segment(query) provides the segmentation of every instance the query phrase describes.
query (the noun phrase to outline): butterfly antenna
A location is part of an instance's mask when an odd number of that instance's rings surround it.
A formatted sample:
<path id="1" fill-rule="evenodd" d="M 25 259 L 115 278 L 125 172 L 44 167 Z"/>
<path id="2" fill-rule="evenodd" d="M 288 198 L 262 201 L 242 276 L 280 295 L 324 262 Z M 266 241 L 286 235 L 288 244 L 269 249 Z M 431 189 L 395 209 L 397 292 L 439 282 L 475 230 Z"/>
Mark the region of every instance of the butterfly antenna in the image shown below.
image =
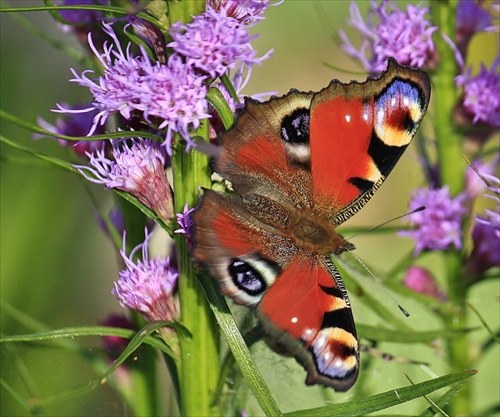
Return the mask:
<path id="1" fill-rule="evenodd" d="M 402 307 L 396 299 L 384 286 L 379 278 L 373 274 L 371 270 L 363 263 L 361 259 L 356 256 L 351 250 L 347 250 L 363 267 L 371 276 L 381 287 L 390 299 L 397 305 L 400 310 L 406 317 L 410 316 L 409 312 L 403 307 Z M 402 217 L 404 216 L 399 216 Z"/>
<path id="2" fill-rule="evenodd" d="M 353 235 L 346 239 L 348 241 L 357 236 L 375 230 L 388 224 L 394 221 L 405 217 L 424 210 L 426 209 L 426 206 L 421 206 L 411 211 L 399 216 L 393 218 L 382 223 L 362 231 Z"/>

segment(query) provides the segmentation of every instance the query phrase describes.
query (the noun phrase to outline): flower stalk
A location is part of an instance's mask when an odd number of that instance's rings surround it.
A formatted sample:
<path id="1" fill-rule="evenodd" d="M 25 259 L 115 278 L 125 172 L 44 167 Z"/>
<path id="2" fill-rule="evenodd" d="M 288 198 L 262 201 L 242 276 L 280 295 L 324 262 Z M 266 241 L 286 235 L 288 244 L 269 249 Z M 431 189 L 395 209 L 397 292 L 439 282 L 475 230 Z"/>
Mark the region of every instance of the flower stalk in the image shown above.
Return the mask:
<path id="1" fill-rule="evenodd" d="M 442 37 L 436 37 L 436 47 L 439 58 L 439 70 L 433 74 L 434 123 L 437 149 L 440 172 L 440 184 L 448 186 L 452 195 L 457 196 L 464 187 L 466 164 L 462 156 L 462 139 L 455 129 L 453 123 L 453 112 L 457 97 L 455 83 L 455 78 L 458 72 L 454 52 Z M 446 272 L 447 292 L 448 299 L 453 307 L 450 314 L 444 317 L 446 327 L 450 329 L 467 328 L 466 289 L 466 279 L 462 265 L 462 254 L 460 250 L 451 249 L 442 253 Z M 458 332 L 456 337 L 447 339 L 448 362 L 452 371 L 470 369 L 472 365 L 471 361 L 468 334 L 464 332 Z M 439 26 L 441 31 L 451 39 L 455 39 L 456 13 L 457 2 L 449 1 L 437 1 L 430 4 L 434 23 Z M 455 396 L 450 403 L 450 415 L 469 415 L 471 398 L 470 384 L 465 384 L 462 388 L 460 395 Z"/>
<path id="2" fill-rule="evenodd" d="M 181 353 L 179 374 L 180 378 L 181 414 L 185 416 L 202 416 L 218 415 L 217 410 L 212 408 L 212 395 L 217 385 L 219 370 L 219 351 L 218 328 L 202 287 L 195 275 L 195 270 L 189 255 L 189 249 L 183 233 L 174 235 L 178 255 L 179 277 L 179 296 L 181 308 L 181 322 L 189 331 L 190 335 L 180 335 L 180 347 Z M 198 199 L 198 187 L 211 187 L 209 160 L 207 156 L 199 152 L 184 153 L 184 144 L 177 140 L 172 159 L 174 190 L 174 207 L 176 212 L 182 212 L 186 203 L 190 206 L 194 206 Z M 208 141 L 209 129 L 209 124 L 203 120 L 200 128 L 193 132 L 194 136 L 202 137 Z"/>

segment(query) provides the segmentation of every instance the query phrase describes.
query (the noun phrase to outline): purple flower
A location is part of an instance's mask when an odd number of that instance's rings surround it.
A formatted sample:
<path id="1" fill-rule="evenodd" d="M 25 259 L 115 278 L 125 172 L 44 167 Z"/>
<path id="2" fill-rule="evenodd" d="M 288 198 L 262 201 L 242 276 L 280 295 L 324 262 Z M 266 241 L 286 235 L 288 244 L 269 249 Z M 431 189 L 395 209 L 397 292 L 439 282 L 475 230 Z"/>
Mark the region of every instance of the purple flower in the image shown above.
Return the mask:
<path id="1" fill-rule="evenodd" d="M 418 293 L 426 295 L 444 301 L 446 300 L 446 297 L 442 291 L 439 287 L 435 279 L 431 273 L 427 269 L 417 266 L 410 266 L 407 271 L 403 282 L 404 286 Z"/>
<path id="2" fill-rule="evenodd" d="M 385 70 L 387 58 L 394 57 L 400 64 L 418 67 L 425 67 L 429 68 L 435 66 L 436 56 L 432 35 L 438 29 L 425 19 L 429 9 L 418 6 L 408 5 L 406 12 L 398 9 L 395 3 L 384 0 L 378 5 L 372 0 L 367 23 L 363 20 L 357 2 L 351 2 L 350 9 L 351 18 L 348 23 L 360 32 L 363 38 L 362 44 L 359 50 L 354 47 L 344 31 L 340 30 L 339 34 L 343 42 L 342 49 L 349 55 L 359 60 L 366 70 L 373 73 Z"/>
<path id="3" fill-rule="evenodd" d="M 98 20 L 105 18 L 104 12 L 96 10 L 80 9 L 75 9 L 71 10 L 59 10 L 58 12 L 64 20 L 65 20 L 70 24 L 77 26 L 82 26 L 87 27 Z M 84 6 L 103 5 L 108 6 L 110 2 L 107 0 L 56 0 L 53 4 L 64 6 Z"/>
<path id="4" fill-rule="evenodd" d="M 478 279 L 482 273 L 492 267 L 500 267 L 500 179 L 483 171 L 482 170 L 481 175 L 487 183 L 487 189 L 490 193 L 484 194 L 485 197 L 493 200 L 495 205 L 494 209 L 484 209 L 484 215 L 476 217 L 474 227 L 472 232 L 473 248 L 472 252 L 466 263 L 466 269 L 470 274 L 470 280 L 474 281 Z"/>
<path id="5" fill-rule="evenodd" d="M 500 63 L 500 58 L 496 58 L 489 71 L 482 63 L 480 72 L 477 76 L 473 77 L 471 68 L 470 67 L 462 74 L 455 78 L 456 86 L 461 86 L 463 90 L 462 106 L 471 118 L 473 123 L 482 123 L 494 127 L 500 127 L 500 78 L 497 72 L 497 68 Z"/>
<path id="6" fill-rule="evenodd" d="M 177 222 L 180 226 L 180 228 L 175 230 L 174 233 L 184 234 L 188 244 L 188 246 L 190 249 L 192 244 L 191 239 L 193 235 L 193 229 L 194 225 L 192 220 L 190 216 L 191 214 L 196 208 L 189 209 L 188 204 L 186 203 L 183 210 L 183 213 L 176 213 L 177 218 Z"/>
<path id="7" fill-rule="evenodd" d="M 194 16 L 192 22 L 185 25 L 179 22 L 174 23 L 169 30 L 173 40 L 168 46 L 173 48 L 175 52 L 186 58 L 186 64 L 204 72 L 214 78 L 224 75 L 228 69 L 235 68 L 241 65 L 251 68 L 254 63 L 259 63 L 269 55 L 259 58 L 255 58 L 256 52 L 249 42 L 256 37 L 249 34 L 240 21 L 223 13 L 218 13 L 213 9 L 209 7 L 202 15 Z"/>
<path id="8" fill-rule="evenodd" d="M 113 159 L 109 159 L 102 148 L 94 154 L 88 154 L 90 166 L 75 166 L 88 180 L 99 184 L 103 184 L 108 188 L 116 188 L 134 195 L 144 204 L 156 213 L 160 219 L 167 223 L 173 218 L 172 192 L 164 170 L 166 155 L 164 149 L 158 142 L 138 138 L 131 141 L 131 146 L 124 140 L 113 141 L 112 146 Z"/>
<path id="9" fill-rule="evenodd" d="M 452 199 L 447 186 L 439 189 L 426 189 L 420 188 L 414 193 L 410 202 L 410 210 L 414 210 L 422 206 L 426 206 L 426 209 L 415 213 L 411 215 L 411 223 L 415 230 L 403 231 L 399 232 L 400 235 L 412 237 L 416 242 L 416 246 L 414 252 L 415 257 L 424 249 L 431 250 L 444 250 L 452 246 L 458 249 L 462 248 L 461 233 L 462 216 L 468 211 L 463 205 L 465 198 L 465 193 Z"/>
<path id="10" fill-rule="evenodd" d="M 102 336 L 102 343 L 105 351 L 115 360 L 123 351 L 129 343 L 128 339 L 117 336 Z M 111 314 L 104 320 L 98 323 L 103 326 L 127 329 L 136 329 L 134 325 L 125 315 L 119 314 Z"/>
<path id="11" fill-rule="evenodd" d="M 209 7 L 219 13 L 235 19 L 246 24 L 254 22 L 263 19 L 262 15 L 268 8 L 270 0 L 207 0 L 207 8 Z"/>
<path id="12" fill-rule="evenodd" d="M 115 282 L 112 292 L 116 297 L 122 307 L 140 312 L 147 321 L 165 320 L 172 321 L 179 317 L 173 295 L 179 273 L 170 266 L 170 259 L 158 257 L 150 259 L 148 255 L 148 244 L 151 236 L 146 229 L 144 242 L 134 248 L 127 258 L 126 254 L 125 233 L 123 247 L 120 253 L 127 268 L 119 272 L 119 280 Z M 135 256 L 138 251 L 142 251 L 142 259 L 134 261 Z"/>
<path id="13" fill-rule="evenodd" d="M 466 56 L 468 44 L 473 35 L 480 32 L 495 32 L 499 30 L 498 26 L 494 25 L 492 12 L 494 10 L 488 10 L 483 7 L 479 1 L 469 0 L 460 0 L 457 6 L 456 13 L 456 39 L 457 47 L 463 57 Z"/>
<path id="14" fill-rule="evenodd" d="M 103 76 L 93 79 L 87 78 L 87 73 L 94 73 L 91 69 L 84 71 L 81 76 L 72 70 L 75 77 L 72 81 L 90 89 L 94 99 L 92 106 L 79 112 L 98 110 L 98 114 L 94 117 L 93 124 L 88 135 L 92 134 L 98 125 L 104 125 L 109 117 L 118 113 L 128 120 L 138 113 L 146 123 L 160 130 L 166 129 L 165 145 L 170 155 L 173 136 L 177 132 L 188 142 L 188 149 L 195 144 L 190 137 L 189 130 L 198 128 L 201 119 L 209 117 L 207 111 L 205 77 L 195 74 L 192 68 L 184 64 L 181 58 L 175 54 L 170 57 L 167 65 L 151 61 L 145 49 L 140 47 L 140 56 L 132 56 L 130 42 L 124 51 L 110 24 L 103 23 L 104 31 L 113 39 L 113 44 L 104 43 L 104 52 L 100 53 L 94 45 L 89 35 L 89 44 L 92 50 L 103 66 Z M 60 112 L 75 112 L 58 105 Z"/>
<path id="15" fill-rule="evenodd" d="M 93 119 L 97 113 L 95 109 L 94 111 L 83 113 L 72 113 L 56 119 L 55 126 L 49 123 L 39 116 L 38 123 L 43 129 L 56 134 L 75 137 L 85 137 L 93 124 Z M 86 153 L 101 149 L 105 142 L 104 140 L 71 141 L 55 138 L 62 147 L 71 146 L 74 152 L 81 157 L 85 157 Z M 86 107 L 82 105 L 75 105 L 70 108 L 77 111 Z M 103 128 L 99 128 L 93 133 L 98 134 L 105 133 Z M 32 137 L 38 139 L 46 136 L 37 134 Z"/>

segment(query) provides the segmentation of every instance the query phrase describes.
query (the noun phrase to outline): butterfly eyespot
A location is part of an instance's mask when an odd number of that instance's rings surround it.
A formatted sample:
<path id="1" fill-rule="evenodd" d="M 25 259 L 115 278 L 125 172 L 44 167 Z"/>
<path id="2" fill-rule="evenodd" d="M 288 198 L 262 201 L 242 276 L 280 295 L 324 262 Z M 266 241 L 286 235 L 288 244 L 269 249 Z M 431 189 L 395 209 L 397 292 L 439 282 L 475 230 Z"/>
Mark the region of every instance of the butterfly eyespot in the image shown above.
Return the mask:
<path id="1" fill-rule="evenodd" d="M 309 136 L 310 128 L 309 130 L 310 114 L 309 109 L 303 108 L 297 109 L 289 115 L 284 117 L 281 124 L 281 138 L 286 142 L 292 144 L 305 144 L 309 143 Z"/>
<path id="2" fill-rule="evenodd" d="M 235 259 L 228 265 L 228 271 L 235 285 L 241 290 L 252 296 L 260 294 L 266 290 L 267 284 L 259 272 L 250 264 L 240 259 Z"/>

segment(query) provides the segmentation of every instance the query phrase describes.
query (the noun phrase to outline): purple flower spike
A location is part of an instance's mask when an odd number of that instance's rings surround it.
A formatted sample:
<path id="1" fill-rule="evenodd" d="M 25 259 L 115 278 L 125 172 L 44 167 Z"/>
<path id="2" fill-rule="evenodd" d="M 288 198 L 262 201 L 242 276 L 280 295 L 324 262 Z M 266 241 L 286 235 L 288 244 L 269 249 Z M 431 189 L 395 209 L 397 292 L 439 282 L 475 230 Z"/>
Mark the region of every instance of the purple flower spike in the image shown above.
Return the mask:
<path id="1" fill-rule="evenodd" d="M 104 52 L 100 53 L 89 35 L 89 44 L 92 50 L 103 66 L 103 76 L 91 79 L 86 76 L 94 71 L 86 70 L 80 76 L 72 69 L 75 78 L 71 80 L 89 89 L 95 99 L 91 107 L 78 112 L 98 110 L 88 135 L 92 135 L 99 125 L 104 125 L 110 116 L 120 113 L 127 121 L 134 115 L 142 115 L 143 120 L 154 128 L 166 131 L 164 143 L 169 154 L 172 152 L 171 147 L 174 133 L 178 133 L 188 142 L 188 151 L 194 144 L 189 134 L 189 130 L 198 128 L 201 119 L 210 117 L 207 111 L 205 77 L 195 74 L 192 68 L 186 65 L 178 55 L 174 54 L 169 58 L 167 65 L 151 61 L 145 49 L 141 47 L 139 56 L 131 55 L 131 44 L 124 50 L 110 24 L 103 23 L 104 31 L 113 40 L 112 44 L 104 43 Z M 77 111 L 65 109 L 58 104 L 59 112 L 72 113 Z"/>
<path id="2" fill-rule="evenodd" d="M 261 58 L 255 58 L 256 52 L 249 42 L 256 37 L 251 36 L 239 21 L 222 13 L 218 13 L 210 7 L 201 15 L 193 17 L 193 21 L 186 25 L 176 21 L 169 30 L 173 40 L 168 46 L 174 49 L 180 55 L 186 57 L 186 64 L 202 71 L 214 78 L 221 76 L 230 68 L 237 68 L 240 64 L 250 67 L 268 57 L 269 53 Z"/>
<path id="3" fill-rule="evenodd" d="M 494 201 L 495 207 L 492 209 L 485 209 L 483 215 L 476 217 L 474 227 L 472 232 L 473 250 L 466 264 L 467 271 L 471 273 L 471 279 L 475 280 L 484 272 L 492 267 L 500 267 L 500 179 L 483 171 L 481 175 L 489 184 L 487 188 L 489 192 L 483 196 Z"/>
<path id="4" fill-rule="evenodd" d="M 90 166 L 75 166 L 88 180 L 99 184 L 103 184 L 108 188 L 116 188 L 134 195 L 144 204 L 155 212 L 162 221 L 168 223 L 173 217 L 172 193 L 164 169 L 166 155 L 164 149 L 158 142 L 139 138 L 132 141 L 130 146 L 125 140 L 114 141 L 112 153 L 114 158 L 113 160 L 108 159 L 103 149 L 94 154 L 88 154 Z"/>
<path id="5" fill-rule="evenodd" d="M 366 70 L 373 73 L 385 70 L 388 58 L 393 57 L 402 65 L 406 65 L 418 67 L 434 67 L 436 59 L 434 44 L 432 40 L 432 34 L 437 30 L 437 26 L 432 26 L 426 18 L 429 9 L 418 6 L 408 5 L 406 12 L 398 9 L 395 3 L 384 0 L 379 5 L 372 0 L 367 22 L 362 18 L 357 2 L 351 2 L 350 9 L 351 18 L 347 23 L 360 32 L 363 38 L 361 49 L 356 49 L 348 38 L 345 32 L 341 30 L 339 34 L 343 42 L 342 48 L 346 53 L 359 60 Z M 377 19 L 377 24 L 373 21 Z"/>
<path id="6" fill-rule="evenodd" d="M 193 222 L 190 216 L 192 212 L 196 209 L 196 207 L 189 209 L 188 204 L 185 204 L 184 208 L 183 213 L 176 213 L 177 218 L 177 222 L 180 226 L 180 228 L 175 230 L 174 233 L 184 234 L 188 243 L 188 247 L 191 248 L 192 243 L 191 242 L 193 227 Z"/>
<path id="7" fill-rule="evenodd" d="M 426 206 L 426 209 L 415 213 L 411 215 L 411 224 L 417 228 L 415 230 L 403 231 L 398 233 L 403 236 L 408 236 L 414 239 L 416 243 L 414 254 L 416 257 L 423 249 L 432 250 L 445 250 L 452 246 L 458 249 L 462 248 L 461 233 L 462 216 L 468 211 L 463 205 L 465 198 L 465 193 L 452 199 L 447 186 L 439 189 L 419 189 L 414 193 L 410 202 L 410 210 L 414 210 L 422 206 Z"/>
<path id="8" fill-rule="evenodd" d="M 148 245 L 151 235 L 146 230 L 144 242 L 133 249 L 128 257 L 126 256 L 125 233 L 123 248 L 120 252 L 127 268 L 119 272 L 119 280 L 115 282 L 112 292 L 116 297 L 122 307 L 140 312 L 147 321 L 164 320 L 171 321 L 178 319 L 178 314 L 173 293 L 177 282 L 178 274 L 170 265 L 170 259 L 157 257 L 150 259 L 148 255 Z M 137 251 L 142 251 L 142 259 L 133 262 Z"/>
<path id="9" fill-rule="evenodd" d="M 500 78 L 496 69 L 500 64 L 500 58 L 497 58 L 489 70 L 482 64 L 480 72 L 476 77 L 472 76 L 470 67 L 462 74 L 456 77 L 455 81 L 457 85 L 463 87 L 463 97 L 462 106 L 471 118 L 473 123 L 482 123 L 496 128 L 500 127 Z"/>

